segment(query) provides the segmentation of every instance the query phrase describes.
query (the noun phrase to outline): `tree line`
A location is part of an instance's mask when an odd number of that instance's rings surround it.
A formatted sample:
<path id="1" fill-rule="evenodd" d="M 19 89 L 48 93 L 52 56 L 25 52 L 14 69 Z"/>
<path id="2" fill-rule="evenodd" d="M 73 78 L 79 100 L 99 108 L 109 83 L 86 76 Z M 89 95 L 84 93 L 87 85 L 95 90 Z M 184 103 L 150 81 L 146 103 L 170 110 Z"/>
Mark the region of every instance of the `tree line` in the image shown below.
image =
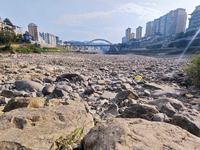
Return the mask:
<path id="1" fill-rule="evenodd" d="M 15 34 L 13 28 L 12 29 L 13 25 L 12 22 L 7 18 L 6 17 L 3 21 L 4 25 L 5 24 L 9 26 L 5 26 L 0 33 L 0 45 L 5 45 L 6 50 L 8 47 L 9 49 L 12 43 L 17 43 L 19 44 L 24 42 L 24 39 L 22 34 Z"/>

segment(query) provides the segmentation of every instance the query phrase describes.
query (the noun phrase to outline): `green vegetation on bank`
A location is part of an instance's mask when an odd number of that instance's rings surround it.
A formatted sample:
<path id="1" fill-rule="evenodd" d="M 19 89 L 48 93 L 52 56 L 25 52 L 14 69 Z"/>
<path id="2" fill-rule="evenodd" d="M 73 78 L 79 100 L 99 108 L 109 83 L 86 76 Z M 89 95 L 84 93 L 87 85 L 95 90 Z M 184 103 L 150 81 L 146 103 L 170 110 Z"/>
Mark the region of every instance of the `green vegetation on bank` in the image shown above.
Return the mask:
<path id="1" fill-rule="evenodd" d="M 184 72 L 191 78 L 192 82 L 192 84 L 196 86 L 198 88 L 200 88 L 200 53 L 198 52 L 194 58 L 189 59 L 189 65 L 185 65 L 183 69 Z"/>
<path id="2" fill-rule="evenodd" d="M 31 44 L 23 44 L 22 46 L 16 47 L 12 47 L 12 45 L 7 45 L 4 47 L 0 48 L 0 53 L 35 53 L 50 52 L 69 52 L 68 50 L 64 50 L 59 48 L 51 47 L 53 48 L 49 47 L 45 47 L 41 48 L 39 44 L 37 45 L 33 44 L 35 45 Z"/>

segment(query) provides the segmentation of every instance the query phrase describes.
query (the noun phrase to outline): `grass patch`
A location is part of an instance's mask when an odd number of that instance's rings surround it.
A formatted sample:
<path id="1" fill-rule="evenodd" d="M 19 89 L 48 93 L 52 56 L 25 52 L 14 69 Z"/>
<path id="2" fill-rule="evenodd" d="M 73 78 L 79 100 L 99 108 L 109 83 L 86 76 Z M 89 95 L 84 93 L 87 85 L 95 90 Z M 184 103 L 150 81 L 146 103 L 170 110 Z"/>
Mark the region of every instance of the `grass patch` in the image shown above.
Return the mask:
<path id="1" fill-rule="evenodd" d="M 26 44 L 22 44 L 24 45 L 16 45 L 12 47 L 12 45 L 8 46 L 7 46 L 0 48 L 0 53 L 42 53 L 46 52 L 55 53 L 75 53 L 92 54 L 96 54 L 96 52 L 81 51 L 71 50 L 67 48 L 66 49 L 62 47 L 58 48 L 59 47 L 40 47 L 40 45 Z"/>
<path id="2" fill-rule="evenodd" d="M 190 58 L 188 61 L 187 66 L 185 63 L 185 65 L 182 69 L 191 79 L 192 80 L 192 84 L 196 86 L 198 88 L 200 88 L 200 52 L 197 52 L 195 57 L 194 58 Z"/>

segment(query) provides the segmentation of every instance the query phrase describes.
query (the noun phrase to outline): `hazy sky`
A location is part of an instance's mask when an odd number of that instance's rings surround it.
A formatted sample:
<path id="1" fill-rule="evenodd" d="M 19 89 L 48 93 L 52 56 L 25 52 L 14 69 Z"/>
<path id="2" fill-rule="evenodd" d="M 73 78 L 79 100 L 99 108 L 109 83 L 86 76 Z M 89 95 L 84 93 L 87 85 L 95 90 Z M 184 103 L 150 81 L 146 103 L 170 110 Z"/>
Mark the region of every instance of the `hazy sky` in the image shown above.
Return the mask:
<path id="1" fill-rule="evenodd" d="M 171 10 L 179 8 L 185 8 L 188 14 L 192 13 L 197 5 L 200 5 L 200 0 L 131 0 L 0 0 L 0 16 L 2 19 L 9 18 L 13 24 L 17 25 L 23 28 L 23 32 L 28 30 L 28 24 L 32 22 L 38 25 L 40 32 L 48 32 L 60 37 L 63 41 L 74 40 L 85 41 L 89 41 L 97 38 L 101 38 L 106 39 L 113 43 L 117 43 L 121 42 L 121 38 L 125 35 L 125 31 L 128 27 L 132 28 L 132 32 L 136 33 L 136 29 L 139 25 L 143 27 L 143 35 L 144 35 L 146 26 L 146 22 L 151 21 L 167 13 Z"/>

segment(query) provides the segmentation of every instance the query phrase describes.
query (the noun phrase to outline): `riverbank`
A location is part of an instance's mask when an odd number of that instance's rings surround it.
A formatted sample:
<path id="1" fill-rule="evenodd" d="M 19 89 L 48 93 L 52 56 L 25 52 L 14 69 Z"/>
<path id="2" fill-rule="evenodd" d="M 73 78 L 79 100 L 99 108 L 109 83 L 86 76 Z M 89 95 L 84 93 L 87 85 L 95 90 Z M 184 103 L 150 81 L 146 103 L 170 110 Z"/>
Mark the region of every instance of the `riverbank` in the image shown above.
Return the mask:
<path id="1" fill-rule="evenodd" d="M 129 50 L 113 51 L 107 51 L 106 54 L 117 54 L 115 55 L 123 54 L 121 55 L 126 54 L 143 55 L 143 56 L 158 57 L 164 58 L 171 57 L 177 57 L 182 55 L 185 50 L 185 48 L 168 48 L 164 49 L 157 49 L 147 50 L 149 49 L 143 50 L 136 50 L 138 49 L 133 50 Z M 191 57 L 198 51 L 200 50 L 195 48 L 194 48 L 190 48 L 185 52 L 184 57 L 187 58 Z"/>

